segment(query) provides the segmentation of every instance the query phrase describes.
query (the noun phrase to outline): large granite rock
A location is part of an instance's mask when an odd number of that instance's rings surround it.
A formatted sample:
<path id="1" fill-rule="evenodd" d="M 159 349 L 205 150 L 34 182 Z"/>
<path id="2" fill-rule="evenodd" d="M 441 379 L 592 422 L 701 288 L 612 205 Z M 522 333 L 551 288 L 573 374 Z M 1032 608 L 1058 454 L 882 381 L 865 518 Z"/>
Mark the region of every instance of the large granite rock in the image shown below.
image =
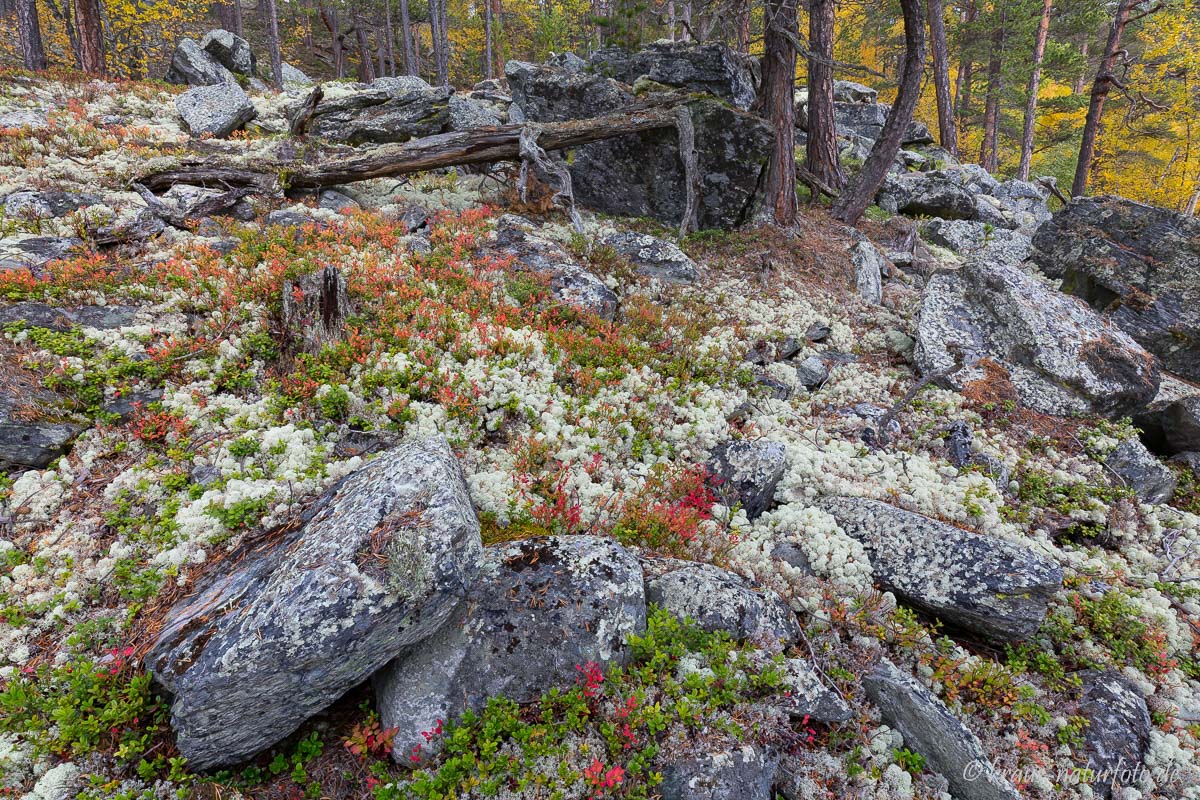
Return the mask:
<path id="1" fill-rule="evenodd" d="M 859 138 L 867 142 L 867 150 L 879 137 L 892 108 L 889 104 L 869 103 L 858 101 L 841 101 L 835 99 L 834 108 L 835 125 L 839 137 L 848 139 Z M 909 123 L 902 140 L 902 146 L 929 144 L 935 141 L 924 124 L 914 120 Z M 808 127 L 807 110 L 807 96 L 803 95 L 796 105 L 796 126 L 806 132 Z"/>
<path id="2" fill-rule="evenodd" d="M 434 437 L 406 442 L 336 484 L 306 511 L 300 527 L 272 544 L 231 560 L 206 588 L 171 610 L 146 660 L 155 678 L 172 695 L 172 722 L 180 751 L 194 769 L 208 769 L 235 764 L 281 740 L 356 684 L 375 673 L 405 648 L 437 632 L 455 611 L 479 571 L 482 552 L 478 523 L 462 471 L 445 438 Z"/>
<path id="3" fill-rule="evenodd" d="M 1150 402 L 1157 393 L 1160 376 L 1156 360 L 1127 335 L 1076 298 L 1061 294 L 1015 266 L 972 257 L 958 270 L 935 274 L 926 285 L 918 322 L 915 358 L 923 375 L 937 376 L 940 383 L 958 389 L 987 375 L 979 360 L 988 359 L 1006 371 L 1022 404 L 1041 412 L 1059 415 L 1094 413 L 1118 418 Z"/>
<path id="4" fill-rule="evenodd" d="M 1078 674 L 1083 686 L 1079 712 L 1089 723 L 1083 734 L 1088 769 L 1093 771 L 1092 789 L 1099 798 L 1111 797 L 1115 788 L 1129 785 L 1131 777 L 1140 770 L 1149 744 L 1151 721 L 1146 701 L 1129 680 L 1116 671 L 1086 671 Z"/>
<path id="5" fill-rule="evenodd" d="M 602 665 L 626 663 L 628 655 L 626 637 L 646 629 L 646 605 L 641 570 L 636 558 L 612 540 L 586 536 L 533 538 L 486 548 L 479 576 L 471 584 L 466 600 L 435 635 L 407 648 L 374 678 L 382 726 L 397 729 L 392 756 L 407 763 L 414 746 L 426 744 L 422 732 L 459 718 L 466 710 L 480 711 L 490 696 L 502 695 L 521 704 L 533 701 L 550 688 L 570 686 L 580 676 L 577 668 L 590 662 Z M 426 745 L 422 755 L 428 755 L 436 745 Z"/>
<path id="6" fill-rule="evenodd" d="M 935 695 L 885 658 L 862 682 L 867 696 L 879 709 L 884 722 L 901 733 L 906 747 L 924 756 L 928 768 L 944 777 L 949 784 L 951 795 L 958 800 L 1020 800 L 1020 795 L 1002 774 L 994 768 L 977 737 Z"/>
<path id="7" fill-rule="evenodd" d="M 511 60 L 505 64 L 505 74 L 511 90 L 514 107 L 519 110 L 520 121 L 554 122 L 598 116 L 633 102 L 634 98 L 631 88 L 603 75 L 591 72 L 573 71 L 548 63 L 539 65 L 521 61 Z"/>
<path id="8" fill-rule="evenodd" d="M 450 128 L 450 90 L 445 88 L 405 89 L 392 83 L 395 79 L 385 78 L 368 85 L 358 84 L 351 90 L 328 98 L 319 103 L 308 124 L 308 133 L 333 141 L 351 144 L 400 142 L 444 132 Z"/>
<path id="9" fill-rule="evenodd" d="M 959 219 L 947 220 L 938 218 L 930 221 L 923 227 L 923 233 L 927 240 L 963 256 L 975 256 L 986 261 L 1017 265 L 1025 261 L 1031 249 L 1031 238 L 1020 231 L 999 228 L 980 221 Z"/>
<path id="10" fill-rule="evenodd" d="M 974 219 L 977 213 L 976 194 L 960 181 L 949 175 L 934 173 L 914 173 L 888 177 L 880 194 L 889 196 L 894 199 L 879 199 L 880 206 L 912 216 L 931 216 L 946 219 Z"/>
<path id="11" fill-rule="evenodd" d="M 630 85 L 644 79 L 664 85 L 712 95 L 727 101 L 743 111 L 749 109 L 756 96 L 758 78 L 756 61 L 719 43 L 704 43 L 659 41 L 636 53 L 630 53 L 619 48 L 604 48 L 593 53 L 590 60 L 593 71 Z"/>
<path id="12" fill-rule="evenodd" d="M 1082 298 L 1162 360 L 1166 369 L 1193 380 L 1200 379 L 1200 250 L 1200 220 L 1120 197 L 1075 198 L 1042 227 L 1034 238 L 1032 260 L 1050 277 L 1063 279 L 1063 289 Z"/>
<path id="13" fill-rule="evenodd" d="M 236 79 L 232 73 L 192 39 L 184 37 L 177 43 L 167 72 L 164 78 L 167 82 L 192 86 L 207 86 L 225 83 L 235 83 Z"/>
<path id="14" fill-rule="evenodd" d="M 515 269 L 530 271 L 549 277 L 551 292 L 559 301 L 595 314 L 606 320 L 614 319 L 618 305 L 618 297 L 599 277 L 580 266 L 561 244 L 537 234 L 532 222 L 515 215 L 505 215 L 498 220 L 493 245 L 498 254 L 512 258 Z"/>
<path id="15" fill-rule="evenodd" d="M 19 405 L 15 398 L 0 396 L 0 473 L 16 473 L 31 469 L 44 469 L 56 459 L 68 452 L 74 439 L 86 429 L 86 425 L 67 419 L 46 418 L 40 415 L 37 419 L 26 419 L 19 411 Z"/>
<path id="16" fill-rule="evenodd" d="M 206 34 L 199 47 L 222 66 L 235 73 L 249 77 L 257 75 L 257 60 L 248 42 L 242 37 L 223 29 L 214 29 Z"/>
<path id="17" fill-rule="evenodd" d="M 663 771 L 663 781 L 656 789 L 662 800 L 771 800 L 773 796 L 772 788 L 779 768 L 780 755 L 747 743 L 744 747 L 706 753 L 702 747 L 694 754 L 679 758 Z"/>
<path id="18" fill-rule="evenodd" d="M 899 598 L 929 612 L 948 622 L 994 641 L 1020 641 L 1038 630 L 1046 613 L 1048 601 L 1062 585 L 1062 568 L 1029 550 L 1001 539 L 976 534 L 878 501 L 848 497 L 833 497 L 820 500 L 818 506 L 833 516 L 848 535 L 860 542 L 870 558 L 874 578 Z"/>
<path id="19" fill-rule="evenodd" d="M 1172 471 L 1150 452 L 1138 438 L 1131 438 L 1123 441 L 1105 456 L 1103 464 L 1117 480 L 1118 485 L 1133 490 L 1141 501 L 1152 504 L 1162 503 L 1170 500 L 1176 489 L 1177 481 Z"/>
<path id="20" fill-rule="evenodd" d="M 764 440 L 730 441 L 717 446 L 712 451 L 707 465 L 710 475 L 710 484 L 719 501 L 729 507 L 738 502 L 752 521 L 773 506 L 775 491 L 787 468 L 786 449 L 782 444 Z"/>
<path id="21" fill-rule="evenodd" d="M 0 272 L 12 270 L 26 270 L 37 276 L 41 275 L 45 266 L 51 262 L 67 258 L 81 251 L 83 244 L 80 238 L 27 235 L 19 235 L 0 239 Z"/>
<path id="22" fill-rule="evenodd" d="M 646 234 L 629 231 L 608 235 L 604 240 L 604 244 L 612 248 L 631 262 L 640 274 L 673 283 L 691 283 L 698 279 L 699 271 L 696 263 L 676 245 L 668 241 Z"/>
<path id="23" fill-rule="evenodd" d="M 35 327 L 58 331 L 67 331 L 76 325 L 103 330 L 111 330 L 132 325 L 140 310 L 139 306 L 125 305 L 100 306 L 96 305 L 65 307 L 51 306 L 38 302 L 26 301 L 0 307 L 0 327 L 16 322 Z"/>
<path id="24" fill-rule="evenodd" d="M 678 618 L 691 618 L 703 631 L 728 631 L 735 639 L 757 641 L 788 646 L 799 639 L 799 626 L 795 615 L 782 597 L 770 590 L 757 589 L 741 576 L 710 564 L 658 558 L 646 560 L 646 601 L 665 609 Z"/>
<path id="25" fill-rule="evenodd" d="M 210 135 L 216 138 L 225 138 L 256 117 L 257 113 L 253 104 L 243 90 L 235 83 L 219 83 L 212 85 L 197 86 L 178 96 L 175 101 L 176 110 L 182 118 L 191 135 L 195 137 Z"/>
<path id="26" fill-rule="evenodd" d="M 8 195 L 4 200 L 4 215 L 10 218 L 26 220 L 56 218 L 64 216 L 81 208 L 100 204 L 103 200 L 96 194 L 58 191 L 19 190 Z"/>

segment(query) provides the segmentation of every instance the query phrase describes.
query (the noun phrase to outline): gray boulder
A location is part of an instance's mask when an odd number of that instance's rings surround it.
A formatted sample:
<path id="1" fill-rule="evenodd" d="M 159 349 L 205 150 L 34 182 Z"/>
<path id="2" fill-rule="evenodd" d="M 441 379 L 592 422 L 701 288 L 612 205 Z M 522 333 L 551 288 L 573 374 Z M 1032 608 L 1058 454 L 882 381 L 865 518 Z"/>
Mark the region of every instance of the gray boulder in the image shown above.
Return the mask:
<path id="1" fill-rule="evenodd" d="M 662 800 L 769 800 L 773 797 L 772 788 L 779 768 L 780 758 L 778 753 L 765 751 L 758 746 L 746 745 L 742 747 L 707 753 L 704 748 L 699 748 L 700 752 L 677 758 L 663 772 L 663 782 L 656 788 Z"/>
<path id="2" fill-rule="evenodd" d="M 846 497 L 823 498 L 817 505 L 834 517 L 847 534 L 862 543 L 871 561 L 874 578 L 900 598 L 953 624 L 997 642 L 1024 640 L 1037 631 L 1045 615 L 1048 601 L 1062 585 L 1062 568 L 1029 550 L 1004 540 L 968 532 L 945 523 L 874 500 Z"/>
<path id="3" fill-rule="evenodd" d="M 773 506 L 775 491 L 787 467 L 786 450 L 782 444 L 763 440 L 727 441 L 712 450 L 708 464 L 712 489 L 723 505 L 730 506 L 738 502 L 752 521 Z"/>
<path id="4" fill-rule="evenodd" d="M 74 237 L 63 237 L 21 235 L 0 239 L 0 272 L 11 270 L 26 270 L 37 276 L 41 275 L 45 266 L 51 262 L 67 258 L 81 250 L 83 244 L 82 240 Z"/>
<path id="5" fill-rule="evenodd" d="M 172 695 L 172 721 L 180 750 L 196 770 L 233 765 L 276 743 L 411 645 L 437 632 L 451 616 L 479 572 L 482 553 L 479 527 L 462 470 L 444 437 L 411 440 L 340 481 L 307 509 L 299 527 L 269 546 L 247 552 L 197 594 L 172 609 L 146 659 L 155 679 Z"/>
<path id="6" fill-rule="evenodd" d="M 359 85 L 350 93 L 323 100 L 316 108 L 308 124 L 308 133 L 328 140 L 351 144 L 400 142 L 444 132 L 450 128 L 450 90 L 446 88 L 399 90 L 390 83 L 377 81 L 369 85 Z M 289 111 L 289 115 L 296 113 L 298 106 Z"/>
<path id="7" fill-rule="evenodd" d="M 452 95 L 449 99 L 450 128 L 454 130 L 468 130 L 483 127 L 490 127 L 503 124 L 499 114 L 488 104 L 478 100 Z"/>
<path id="8" fill-rule="evenodd" d="M 757 65 L 752 59 L 718 43 L 704 43 L 659 41 L 638 52 L 632 54 L 617 48 L 604 48 L 595 52 L 590 59 L 594 71 L 630 85 L 644 78 L 659 84 L 712 95 L 727 101 L 742 110 L 749 109 L 757 95 Z"/>
<path id="9" fill-rule="evenodd" d="M 396 97 L 402 96 L 414 91 L 424 91 L 433 90 L 433 86 L 419 76 L 413 75 L 403 75 L 399 76 L 385 76 L 377 78 L 368 85 L 372 88 L 381 89 Z"/>
<path id="10" fill-rule="evenodd" d="M 771 590 L 760 590 L 738 575 L 710 564 L 660 558 L 645 561 L 645 589 L 647 602 L 661 607 L 680 619 L 690 618 L 702 629 L 709 632 L 726 631 L 739 640 L 761 641 L 787 646 L 799 640 L 799 627 L 794 614 L 784 599 Z"/>
<path id="11" fill-rule="evenodd" d="M 249 77 L 257 75 L 257 60 L 248 42 L 242 37 L 223 29 L 214 29 L 206 34 L 200 44 L 200 48 L 222 66 L 235 73 Z"/>
<path id="12" fill-rule="evenodd" d="M 1164 368 L 1192 380 L 1200 379 L 1200 251 L 1200 220 L 1119 197 L 1076 198 L 1039 229 L 1033 241 L 1032 261 L 1049 277 L 1063 279 L 1063 290 L 1079 296 L 1163 361 Z"/>
<path id="13" fill-rule="evenodd" d="M 1137 437 L 1124 440 L 1104 458 L 1104 464 L 1118 480 L 1119 484 L 1134 491 L 1143 502 L 1151 504 L 1163 503 L 1171 499 L 1175 491 L 1177 482 L 1174 473 L 1147 449 Z"/>
<path id="14" fill-rule="evenodd" d="M 857 294 L 868 302 L 877 305 L 882 302 L 882 292 L 883 274 L 888 265 L 885 257 L 870 241 L 862 239 L 850 247 L 851 260 L 854 271 L 854 280 Z"/>
<path id="15" fill-rule="evenodd" d="M 185 37 L 180 40 L 177 44 L 164 80 L 171 83 L 193 86 L 206 86 L 236 82 L 234 75 L 193 40 Z"/>
<path id="16" fill-rule="evenodd" d="M 834 106 L 835 125 L 839 138 L 862 141 L 868 151 L 881 134 L 891 109 L 889 104 L 835 101 Z M 914 120 L 907 127 L 902 139 L 902 145 L 909 146 L 933 143 L 933 138 L 924 124 Z M 806 95 L 796 106 L 796 126 L 807 132 L 808 125 L 807 110 L 807 100 Z"/>
<path id="17" fill-rule="evenodd" d="M 834 98 L 835 102 L 874 104 L 878 102 L 878 94 L 877 90 L 856 82 L 845 80 L 834 80 Z"/>
<path id="18" fill-rule="evenodd" d="M 8 195 L 4 200 L 4 216 L 16 219 L 39 219 L 58 218 L 84 207 L 101 204 L 102 199 L 96 194 L 55 191 L 44 191 L 22 190 Z"/>
<path id="19" fill-rule="evenodd" d="M 818 356 L 814 355 L 806 358 L 796 366 L 797 379 L 805 389 L 811 392 L 819 388 L 829 377 L 829 366 Z"/>
<path id="20" fill-rule="evenodd" d="M 828 724 L 847 722 L 855 715 L 844 699 L 836 692 L 828 688 L 810 662 L 802 658 L 788 658 L 783 662 L 782 673 L 786 694 L 782 702 L 792 717 Z"/>
<path id="21" fill-rule="evenodd" d="M 1084 685 L 1078 713 L 1090 722 L 1083 734 L 1089 769 L 1093 770 L 1093 780 L 1089 782 L 1097 796 L 1104 798 L 1112 796 L 1114 788 L 1129 785 L 1131 776 L 1140 771 L 1149 743 L 1151 721 L 1145 700 L 1129 680 L 1116 671 L 1086 671 L 1078 674 Z"/>
<path id="22" fill-rule="evenodd" d="M 992 765 L 978 738 L 935 696 L 913 678 L 885 659 L 863 679 L 863 685 L 867 696 L 879 709 L 884 722 L 901 733 L 906 747 L 924 756 L 928 768 L 944 777 L 949 784 L 951 795 L 958 800 L 1020 800 L 1020 794 Z"/>
<path id="23" fill-rule="evenodd" d="M 55 307 L 37 302 L 21 302 L 0 307 L 0 327 L 16 322 L 60 332 L 72 329 L 75 325 L 103 330 L 111 330 L 132 325 L 141 308 L 129 305 L 97 306 Z"/>
<path id="24" fill-rule="evenodd" d="M 1170 403 L 1162 412 L 1162 422 L 1164 434 L 1171 453 L 1190 451 L 1200 451 L 1200 395 L 1193 395 Z"/>
<path id="25" fill-rule="evenodd" d="M 296 87 L 305 87 L 314 84 L 313 80 L 301 70 L 287 62 L 282 62 L 282 75 L 285 88 Z"/>
<path id="26" fill-rule="evenodd" d="M 1031 238 L 1022 232 L 997 227 L 984 222 L 958 219 L 952 220 L 935 219 L 928 222 L 922 230 L 928 241 L 964 256 L 977 256 L 984 260 L 1014 265 L 1024 262 L 1030 252 Z"/>
<path id="27" fill-rule="evenodd" d="M 16 473 L 31 469 L 43 469 L 68 452 L 72 443 L 87 427 L 68 418 L 58 420 L 41 416 L 30 422 L 17 413 L 21 405 L 15 397 L 0 397 L 0 473 Z"/>
<path id="28" fill-rule="evenodd" d="M 633 263 L 639 273 L 671 283 L 691 283 L 698 279 L 699 271 L 695 262 L 673 243 L 650 235 L 633 232 L 623 232 L 610 235 L 603 240 L 605 244 Z"/>
<path id="29" fill-rule="evenodd" d="M 936 376 L 940 383 L 958 389 L 987 376 L 979 361 L 986 358 L 1007 372 L 1022 403 L 1040 412 L 1058 415 L 1094 413 L 1119 418 L 1149 402 L 1157 393 L 1160 375 L 1154 358 L 1123 332 L 1075 298 L 1058 293 L 1017 267 L 972 257 L 959 270 L 935 274 L 927 283 L 918 320 L 915 359 L 923 376 Z"/>
<path id="30" fill-rule="evenodd" d="M 977 211 L 976 195 L 959 180 L 943 173 L 914 173 L 888 177 L 881 191 L 881 195 L 887 194 L 890 199 L 880 199 L 880 205 L 884 207 L 893 206 L 895 211 L 912 216 L 931 216 L 946 219 L 974 219 Z"/>
<path id="31" fill-rule="evenodd" d="M 558 243 L 536 234 L 531 223 L 516 215 L 505 215 L 497 221 L 494 245 L 499 254 L 513 257 L 515 268 L 534 272 L 550 276 L 550 290 L 558 300 L 597 315 L 606 320 L 612 320 L 616 314 L 618 298 L 599 277 L 585 269 Z"/>
<path id="32" fill-rule="evenodd" d="M 610 539 L 585 536 L 527 539 L 486 548 L 478 577 L 472 582 L 466 599 L 435 635 L 408 647 L 374 677 L 379 712 L 384 728 L 397 728 L 393 756 L 407 762 L 413 747 L 426 744 L 420 732 L 434 728 L 439 720 L 454 721 L 467 710 L 481 710 L 491 696 L 502 695 L 519 703 L 530 703 L 550 688 L 570 686 L 579 677 L 578 666 L 592 662 L 604 666 L 628 661 L 627 637 L 646 629 L 646 603 L 638 560 Z"/>
<path id="33" fill-rule="evenodd" d="M 553 122 L 594 117 L 631 103 L 634 97 L 631 89 L 604 75 L 588 72 L 573 72 L 548 64 L 539 65 L 510 59 L 505 66 L 505 74 L 511 89 L 514 107 L 519 109 L 524 119 L 540 122 Z"/>
<path id="34" fill-rule="evenodd" d="M 243 90 L 235 82 L 193 87 L 177 97 L 175 101 L 176 108 L 193 138 L 207 134 L 217 138 L 224 138 L 256 117 L 257 113 L 253 104 Z"/>

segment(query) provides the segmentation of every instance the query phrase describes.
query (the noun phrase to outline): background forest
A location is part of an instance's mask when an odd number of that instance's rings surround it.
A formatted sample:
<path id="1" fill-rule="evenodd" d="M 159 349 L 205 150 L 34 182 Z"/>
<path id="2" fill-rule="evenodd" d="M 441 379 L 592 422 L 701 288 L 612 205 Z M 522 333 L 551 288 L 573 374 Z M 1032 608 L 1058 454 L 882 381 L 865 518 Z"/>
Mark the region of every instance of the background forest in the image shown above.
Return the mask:
<path id="1" fill-rule="evenodd" d="M 542 60 L 553 52 L 574 51 L 584 56 L 606 43 L 635 47 L 660 38 L 718 40 L 754 54 L 762 54 L 763 6 L 743 0 L 700 2 L 629 0 L 258 0 L 257 5 L 166 0 L 0 0 L 0 13 L 5 19 L 0 57 L 8 64 L 21 64 L 17 19 L 20 6 L 34 6 L 48 67 L 81 67 L 90 40 L 102 49 L 103 68 L 112 79 L 160 78 L 177 38 L 219 25 L 242 34 L 266 52 L 275 18 L 282 58 L 317 77 L 370 79 L 383 74 L 419 74 L 434 82 L 463 87 L 502 74 L 507 59 Z M 1138 3 L 1097 0 L 968 0 L 943 4 L 930 2 L 930 19 L 942 12 L 959 154 L 1005 176 L 1018 172 L 1032 73 L 1039 66 L 1030 172 L 1055 176 L 1063 187 L 1071 186 L 1086 111 L 1115 15 L 1124 7 L 1130 20 L 1117 49 L 1112 82 L 1090 172 L 1088 192 L 1117 194 L 1195 214 L 1200 176 L 1200 1 L 1184 0 Z M 837 77 L 865 82 L 891 100 L 905 49 L 899 0 L 837 2 L 834 48 Z M 933 68 L 926 70 L 917 117 L 937 130 Z M 1040 60 L 1036 54 L 1042 20 L 1047 35 Z M 807 9 L 801 6 L 799 31 L 808 31 Z M 927 59 L 936 55 L 936 35 Z M 804 58 L 797 67 L 803 84 Z"/>

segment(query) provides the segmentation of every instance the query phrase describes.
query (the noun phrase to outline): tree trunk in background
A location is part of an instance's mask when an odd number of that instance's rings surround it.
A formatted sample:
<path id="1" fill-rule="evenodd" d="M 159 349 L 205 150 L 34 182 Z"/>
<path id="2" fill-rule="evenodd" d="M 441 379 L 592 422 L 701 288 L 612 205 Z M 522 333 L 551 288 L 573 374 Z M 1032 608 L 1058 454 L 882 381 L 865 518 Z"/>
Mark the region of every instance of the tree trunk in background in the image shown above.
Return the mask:
<path id="1" fill-rule="evenodd" d="M 1113 71 L 1124 31 L 1137 0 L 1120 0 L 1111 26 L 1103 55 L 1093 85 L 1081 143 L 1080 152 L 1071 191 L 1073 196 L 1082 196 L 1087 190 L 1089 173 L 1095 154 L 1095 147 L 1107 96 L 1116 80 Z"/>
<path id="2" fill-rule="evenodd" d="M 1043 0 L 1043 8 L 1037 31 L 1033 56 L 1033 68 L 1027 88 L 1027 94 L 1020 159 L 1017 174 L 1018 180 L 1028 180 L 1030 171 L 1035 133 L 1036 115 L 1042 63 L 1044 58 L 1051 14 L 1054 0 Z"/>
<path id="3" fill-rule="evenodd" d="M 405 74 L 412 75 L 419 75 L 419 67 L 413 46 L 413 35 L 408 0 L 399 0 L 401 14 L 402 42 L 405 65 Z"/>
<path id="4" fill-rule="evenodd" d="M 970 54 L 969 47 L 963 46 L 956 75 L 954 99 L 956 115 L 956 120 L 960 122 L 965 120 L 970 109 L 974 63 Z M 962 21 L 964 25 L 970 25 L 974 23 L 978 13 L 976 4 L 972 1 L 967 7 Z"/>
<path id="5" fill-rule="evenodd" d="M 844 184 L 844 177 L 840 169 L 834 108 L 834 79 L 832 65 L 836 0 L 809 0 L 809 42 L 810 54 L 807 59 L 808 90 L 806 159 L 808 171 L 830 187 L 838 191 Z"/>
<path id="6" fill-rule="evenodd" d="M 737 37 L 736 48 L 738 52 L 745 53 L 749 52 L 749 46 L 751 30 L 751 22 L 752 12 L 750 0 L 737 0 L 737 9 L 736 13 L 737 29 Z"/>
<path id="7" fill-rule="evenodd" d="M 437 86 L 449 87 L 448 65 L 449 59 L 449 43 L 447 25 L 446 0 L 430 0 L 429 6 L 430 12 L 433 54 L 435 65 L 435 80 Z"/>
<path id="8" fill-rule="evenodd" d="M 19 40 L 24 67 L 29 70 L 43 70 L 47 68 L 47 63 L 42 40 L 35 0 L 16 0 L 17 19 Z"/>
<path id="9" fill-rule="evenodd" d="M 901 70 L 899 91 L 881 133 L 853 184 L 843 192 L 833 207 L 833 216 L 846 224 L 855 224 L 873 200 L 884 180 L 900 148 L 904 134 L 912 119 L 920 94 L 925 55 L 925 18 L 921 0 L 900 0 L 904 17 L 905 55 Z"/>
<path id="10" fill-rule="evenodd" d="M 762 61 L 762 79 L 758 101 L 762 116 L 770 122 L 775 132 L 775 146 L 768 165 L 764 196 L 765 211 L 771 213 L 775 224 L 788 227 L 796 222 L 797 206 L 795 179 L 795 77 L 797 56 L 795 43 L 798 27 L 796 0 L 768 0 L 765 9 L 764 54 Z"/>
<path id="11" fill-rule="evenodd" d="M 276 86 L 282 89 L 283 85 L 281 52 L 278 22 L 278 17 L 276 0 L 261 0 L 265 5 L 265 11 L 267 27 L 267 41 L 272 73 L 272 78 Z"/>
<path id="12" fill-rule="evenodd" d="M 484 10 L 485 43 L 484 66 L 484 77 L 491 80 L 494 76 L 493 33 L 492 8 L 490 0 L 486 0 L 483 4 Z"/>
<path id="13" fill-rule="evenodd" d="M 1080 47 L 1079 51 L 1083 59 L 1084 65 L 1077 78 L 1072 92 L 1077 95 L 1083 93 L 1086 81 L 1088 54 L 1089 56 L 1089 41 L 1085 38 Z"/>
<path id="14" fill-rule="evenodd" d="M 957 158 L 957 136 L 949 78 L 949 70 L 944 13 L 942 0 L 928 0 L 928 15 L 930 34 L 930 43 L 933 59 L 935 92 L 938 112 L 939 134 L 940 145 Z"/>
<path id="15" fill-rule="evenodd" d="M 496 77 L 503 77 L 506 58 L 504 33 L 505 29 L 503 15 L 502 0 L 484 0 L 492 5 L 493 44 L 494 62 L 493 70 Z"/>
<path id="16" fill-rule="evenodd" d="M 105 53 L 101 12 L 98 0 L 76 0 L 76 21 L 78 28 L 78 38 L 79 60 L 81 69 L 88 74 L 100 76 L 106 75 Z"/>
<path id="17" fill-rule="evenodd" d="M 361 79 L 368 84 L 376 78 L 376 72 L 372 59 L 370 45 L 367 31 L 356 9 L 352 20 L 354 27 L 357 47 L 359 54 Z"/>
<path id="18" fill-rule="evenodd" d="M 394 47 L 394 29 L 391 11 L 391 0 L 385 0 L 385 34 L 384 39 L 387 64 L 386 74 L 393 76 L 397 76 L 396 61 Z"/>
<path id="19" fill-rule="evenodd" d="M 984 132 L 981 144 L 979 163 L 990 173 L 996 172 L 998 165 L 998 132 L 1000 95 L 1002 87 L 1003 48 L 1005 36 L 1004 23 L 1004 16 L 1002 12 L 1000 21 L 994 29 L 992 37 L 984 120 Z"/>

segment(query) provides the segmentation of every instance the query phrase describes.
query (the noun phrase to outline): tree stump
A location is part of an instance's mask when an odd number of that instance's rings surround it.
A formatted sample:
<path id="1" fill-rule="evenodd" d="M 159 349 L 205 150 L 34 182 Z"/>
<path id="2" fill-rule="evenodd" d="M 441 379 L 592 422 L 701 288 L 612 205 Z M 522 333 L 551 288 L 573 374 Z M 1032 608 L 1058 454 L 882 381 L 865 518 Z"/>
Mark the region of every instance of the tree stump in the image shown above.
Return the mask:
<path id="1" fill-rule="evenodd" d="M 282 303 L 283 336 L 285 347 L 294 353 L 316 354 L 328 344 L 335 343 L 344 338 L 346 317 L 351 313 L 345 278 L 336 267 L 330 266 L 295 279 L 286 279 L 283 286 Z"/>

